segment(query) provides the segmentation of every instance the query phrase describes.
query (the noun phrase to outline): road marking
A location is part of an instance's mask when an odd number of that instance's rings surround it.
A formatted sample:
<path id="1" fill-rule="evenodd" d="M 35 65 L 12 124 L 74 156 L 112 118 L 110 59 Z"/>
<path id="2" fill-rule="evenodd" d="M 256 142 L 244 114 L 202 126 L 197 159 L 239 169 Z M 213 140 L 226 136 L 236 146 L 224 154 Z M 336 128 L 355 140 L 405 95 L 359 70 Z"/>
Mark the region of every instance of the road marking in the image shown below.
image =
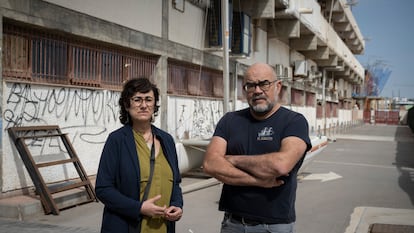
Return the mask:
<path id="1" fill-rule="evenodd" d="M 338 179 L 343 177 L 333 172 L 328 172 L 330 173 L 317 173 L 308 175 L 303 178 L 303 180 L 321 180 L 321 182 L 324 182 L 333 180 Z"/>
<path id="2" fill-rule="evenodd" d="M 338 135 L 337 134 L 336 139 L 343 139 L 360 140 L 377 141 L 383 141 L 394 142 L 396 141 L 395 137 L 391 136 L 380 136 L 362 135 L 353 135 L 349 134 L 347 135 Z"/>
<path id="3" fill-rule="evenodd" d="M 312 161 L 315 163 L 336 164 L 339 165 L 341 165 L 357 166 L 364 167 L 368 167 L 383 168 L 387 168 L 387 169 L 391 168 L 395 169 L 396 167 L 397 166 L 381 165 L 368 164 L 360 163 L 355 163 L 339 162 L 323 161 L 317 160 Z"/>

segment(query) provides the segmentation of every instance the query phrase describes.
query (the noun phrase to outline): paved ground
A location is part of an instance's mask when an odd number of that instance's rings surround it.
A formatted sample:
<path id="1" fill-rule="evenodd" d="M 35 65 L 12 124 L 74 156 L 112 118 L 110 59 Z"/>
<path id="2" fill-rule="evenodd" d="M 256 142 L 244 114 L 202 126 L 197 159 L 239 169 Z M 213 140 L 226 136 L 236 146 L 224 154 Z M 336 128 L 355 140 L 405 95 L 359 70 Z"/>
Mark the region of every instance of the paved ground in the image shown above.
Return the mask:
<path id="1" fill-rule="evenodd" d="M 306 175 L 298 187 L 298 199 L 297 203 L 298 217 L 297 229 L 299 233 L 342 233 L 348 229 L 347 233 L 356 232 L 367 232 L 367 223 L 374 222 L 384 222 L 400 224 L 414 224 L 414 137 L 407 127 L 387 126 L 375 126 L 368 125 L 350 131 L 348 135 L 339 136 L 337 141 L 329 145 L 313 162 L 306 170 L 311 175 L 333 173 L 341 176 L 341 178 L 324 182 L 319 180 L 308 180 Z M 377 216 L 389 216 L 384 219 L 375 219 L 372 215 L 366 216 L 359 212 L 362 209 L 371 211 L 376 210 Z M 409 221 L 399 222 L 401 212 L 408 210 Z M 354 217 L 351 222 L 351 213 Z M 390 208 L 394 211 L 386 211 Z"/>
<path id="2" fill-rule="evenodd" d="M 297 233 L 367 233 L 370 224 L 375 223 L 414 225 L 414 136 L 407 126 L 365 125 L 336 136 L 337 140 L 333 142 L 312 161 L 299 178 L 297 201 Z M 80 206 L 61 211 L 60 216 L 48 215 L 35 215 L 21 221 L 9 219 L 0 219 L 0 233 L 18 233 L 57 232 L 61 233 L 78 232 L 90 233 L 99 232 L 102 208 L 102 203 L 90 203 Z M 219 232 L 220 222 L 223 214 L 217 210 L 217 203 L 219 199 L 221 184 L 184 194 L 185 205 L 183 218 L 177 223 L 177 233 L 210 233 Z M 202 181 L 208 181 L 205 177 L 190 177 L 183 178 L 183 187 Z"/>

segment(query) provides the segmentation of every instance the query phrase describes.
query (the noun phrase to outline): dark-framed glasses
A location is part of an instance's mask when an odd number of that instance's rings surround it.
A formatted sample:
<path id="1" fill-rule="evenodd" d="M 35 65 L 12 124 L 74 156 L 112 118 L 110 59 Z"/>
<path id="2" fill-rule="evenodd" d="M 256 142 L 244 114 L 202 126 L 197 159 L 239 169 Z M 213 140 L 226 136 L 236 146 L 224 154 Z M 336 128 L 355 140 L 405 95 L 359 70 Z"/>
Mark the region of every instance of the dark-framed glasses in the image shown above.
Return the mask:
<path id="1" fill-rule="evenodd" d="M 268 91 L 273 83 L 277 82 L 279 80 L 268 81 L 270 80 L 262 80 L 264 81 L 254 82 L 256 83 L 251 82 L 247 82 L 243 85 L 243 89 L 247 92 L 252 92 L 256 89 L 257 85 L 262 91 Z"/>
<path id="2" fill-rule="evenodd" d="M 145 102 L 146 105 L 149 106 L 153 106 L 154 104 L 154 98 L 152 97 L 147 97 L 149 96 L 145 97 L 135 96 L 136 97 L 132 97 L 131 100 L 133 104 L 138 106 L 143 104 Z"/>

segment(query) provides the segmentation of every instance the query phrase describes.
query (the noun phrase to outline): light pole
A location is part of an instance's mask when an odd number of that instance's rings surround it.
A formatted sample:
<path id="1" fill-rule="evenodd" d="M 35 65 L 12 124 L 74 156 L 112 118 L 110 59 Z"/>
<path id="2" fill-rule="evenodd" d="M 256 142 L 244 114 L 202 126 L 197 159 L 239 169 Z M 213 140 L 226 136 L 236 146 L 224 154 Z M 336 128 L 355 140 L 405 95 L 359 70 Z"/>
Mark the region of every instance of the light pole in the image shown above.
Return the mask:
<path id="1" fill-rule="evenodd" d="M 326 89 L 325 91 L 326 83 L 326 69 L 323 69 L 322 84 L 322 108 L 323 126 L 323 135 L 326 136 Z"/>

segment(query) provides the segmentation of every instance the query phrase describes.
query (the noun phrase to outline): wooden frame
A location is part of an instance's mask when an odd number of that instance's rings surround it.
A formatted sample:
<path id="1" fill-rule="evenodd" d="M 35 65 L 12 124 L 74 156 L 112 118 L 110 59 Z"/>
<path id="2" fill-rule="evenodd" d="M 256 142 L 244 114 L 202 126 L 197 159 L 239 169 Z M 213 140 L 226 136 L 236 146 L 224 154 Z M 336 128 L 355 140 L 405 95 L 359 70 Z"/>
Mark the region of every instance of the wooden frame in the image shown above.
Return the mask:
<path id="1" fill-rule="evenodd" d="M 49 214 L 59 215 L 61 209 L 67 208 L 73 206 L 94 201 L 98 201 L 96 195 L 89 179 L 67 135 L 61 132 L 59 126 L 55 125 L 51 125 L 47 126 L 15 127 L 8 128 L 8 132 L 18 151 L 39 195 L 46 215 Z M 38 161 L 33 157 L 28 144 L 34 141 L 40 141 L 46 138 L 54 138 L 58 140 L 60 139 L 66 149 L 68 157 L 63 158 L 59 158 L 47 161 Z M 76 182 L 66 182 L 59 186 L 47 184 L 43 178 L 39 168 L 68 164 L 72 163 L 78 173 L 80 181 Z M 87 195 L 86 200 L 82 199 L 76 203 L 60 208 L 56 205 L 53 195 L 52 194 L 83 187 L 83 188 Z"/>

